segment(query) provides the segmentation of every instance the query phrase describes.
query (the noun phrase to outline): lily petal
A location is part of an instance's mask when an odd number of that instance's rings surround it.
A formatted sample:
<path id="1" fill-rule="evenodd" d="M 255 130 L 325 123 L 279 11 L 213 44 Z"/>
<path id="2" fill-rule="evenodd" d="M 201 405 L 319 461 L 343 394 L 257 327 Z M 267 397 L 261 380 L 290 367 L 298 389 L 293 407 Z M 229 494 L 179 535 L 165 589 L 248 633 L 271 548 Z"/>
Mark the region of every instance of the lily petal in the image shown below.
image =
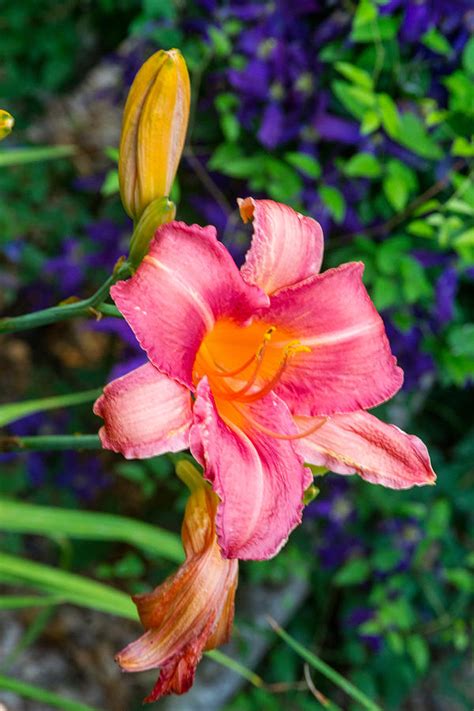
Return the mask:
<path id="1" fill-rule="evenodd" d="M 228 640 L 233 620 L 235 593 L 238 575 L 238 562 L 223 559 L 218 545 L 215 530 L 215 518 L 218 499 L 195 469 L 201 485 L 193 488 L 186 509 L 182 532 L 182 537 L 187 559 L 180 568 L 151 593 L 134 596 L 142 624 L 146 631 L 139 639 L 129 645 L 117 655 L 116 660 L 125 671 L 134 672 L 160 667 L 160 675 L 151 693 L 144 701 L 151 702 L 166 694 L 186 692 L 192 684 L 196 667 L 205 649 L 210 649 Z"/>
<path id="2" fill-rule="evenodd" d="M 108 384 L 94 406 L 94 413 L 104 419 L 104 426 L 98 431 L 103 447 L 120 453 L 127 458 L 145 458 L 168 452 L 177 452 L 189 447 L 189 429 L 192 419 L 190 393 L 185 387 L 162 374 L 152 364 L 148 363 Z"/>
<path id="3" fill-rule="evenodd" d="M 322 230 L 319 224 L 313 219 L 302 215 L 286 205 L 269 200 L 257 200 L 248 198 L 238 200 L 240 212 L 245 223 L 252 218 L 254 231 L 251 247 L 247 253 L 245 263 L 241 269 L 242 276 L 248 283 L 257 285 L 268 294 L 272 294 L 280 289 L 294 284 L 318 273 L 321 265 L 324 245 Z"/>
<path id="4" fill-rule="evenodd" d="M 312 479 L 296 449 L 293 441 L 274 437 L 261 430 L 271 431 L 284 436 L 296 434 L 296 429 L 286 404 L 273 393 L 246 407 L 244 416 L 223 420 L 218 411 L 207 380 L 203 378 L 198 385 L 194 411 L 194 422 L 190 435 L 191 451 L 205 469 L 204 476 L 212 485 L 220 500 L 216 520 L 216 528 L 220 546 L 225 558 L 264 559 L 272 557 L 281 549 L 293 529 L 301 520 L 303 494 Z"/>
<path id="5" fill-rule="evenodd" d="M 243 323 L 259 308 L 268 305 L 268 298 L 259 288 L 245 283 L 230 255 L 223 245 L 217 241 L 215 229 L 210 227 L 189 226 L 180 222 L 171 222 L 158 229 L 148 252 L 136 273 L 130 280 L 118 282 L 111 290 L 112 297 L 134 332 L 142 348 L 146 351 L 151 362 L 164 373 L 193 389 L 192 371 L 197 351 L 205 334 L 211 331 L 218 317 L 226 317 Z"/>
<path id="6" fill-rule="evenodd" d="M 310 352 L 298 352 L 292 357 L 275 390 L 295 414 L 319 416 L 350 412 L 374 407 L 394 395 L 402 385 L 403 373 L 391 352 L 383 322 L 376 310 L 362 282 L 363 263 L 348 263 L 310 278 L 273 296 L 270 307 L 264 315 L 266 321 L 288 333 L 301 344 L 310 348 Z"/>
<path id="7" fill-rule="evenodd" d="M 383 422 L 364 410 L 348 414 L 329 417 L 323 425 L 309 436 L 299 441 L 300 451 L 308 463 L 324 466 L 339 474 L 358 474 L 367 481 L 395 489 L 406 489 L 416 485 L 434 484 L 436 476 L 431 466 L 429 455 L 425 445 L 418 437 L 407 434 L 395 426 Z M 296 417 L 296 422 L 303 431 L 309 422 L 303 417 Z"/>

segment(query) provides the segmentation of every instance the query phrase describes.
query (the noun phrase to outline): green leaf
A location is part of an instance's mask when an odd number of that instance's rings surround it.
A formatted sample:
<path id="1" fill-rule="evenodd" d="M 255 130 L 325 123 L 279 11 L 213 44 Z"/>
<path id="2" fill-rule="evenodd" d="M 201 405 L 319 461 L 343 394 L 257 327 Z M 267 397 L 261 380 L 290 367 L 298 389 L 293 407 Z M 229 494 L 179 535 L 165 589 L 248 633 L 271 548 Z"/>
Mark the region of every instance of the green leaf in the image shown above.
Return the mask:
<path id="1" fill-rule="evenodd" d="M 137 616 L 135 606 L 127 594 L 75 574 L 56 569 L 52 567 L 26 560 L 0 552 L 0 575 L 5 574 L 36 588 L 54 593 L 59 596 L 65 601 L 91 609 L 98 610 L 129 619 L 136 620 Z"/>
<path id="2" fill-rule="evenodd" d="M 414 258 L 409 255 L 403 255 L 400 260 L 399 268 L 402 279 L 402 291 L 408 303 L 416 303 L 420 298 L 430 296 L 431 292 L 430 284 L 426 276 L 422 265 Z"/>
<path id="3" fill-rule="evenodd" d="M 385 274 L 392 275 L 398 273 L 399 269 L 398 261 L 401 255 L 404 255 L 410 248 L 411 244 L 411 240 L 404 236 L 388 238 L 377 246 L 376 257 L 376 266 Z"/>
<path id="4" fill-rule="evenodd" d="M 471 36 L 464 48 L 462 59 L 464 69 L 470 74 L 474 77 L 474 36 Z"/>
<path id="5" fill-rule="evenodd" d="M 391 206 L 397 211 L 401 211 L 407 204 L 409 195 L 407 185 L 399 180 L 400 179 L 392 174 L 388 174 L 383 181 L 383 190 L 386 197 Z"/>
<path id="6" fill-rule="evenodd" d="M 209 25 L 207 29 L 208 34 L 211 40 L 215 52 L 218 57 L 224 57 L 232 53 L 232 45 L 230 41 L 228 36 L 222 30 L 215 26 Z"/>
<path id="7" fill-rule="evenodd" d="M 453 247 L 467 264 L 470 264 L 474 263 L 474 228 L 470 228 L 463 232 L 453 240 Z"/>
<path id="8" fill-rule="evenodd" d="M 345 62 L 336 62 L 335 67 L 345 78 L 362 87 L 369 90 L 373 90 L 373 80 L 368 72 L 352 64 Z"/>
<path id="9" fill-rule="evenodd" d="M 221 115 L 220 122 L 221 128 L 225 138 L 228 141 L 233 142 L 237 141 L 240 135 L 240 124 L 237 118 L 234 114 L 228 113 L 224 113 Z"/>
<path id="10" fill-rule="evenodd" d="M 461 325 L 452 327 L 448 335 L 448 340 L 450 348 L 453 354 L 457 356 L 463 356 L 474 357 L 474 323 L 465 323 Z"/>
<path id="11" fill-rule="evenodd" d="M 386 132 L 391 138 L 396 139 L 398 138 L 400 130 L 400 119 L 397 107 L 392 98 L 387 94 L 379 94 L 377 98 L 378 108 L 381 118 L 382 124 Z"/>
<path id="12" fill-rule="evenodd" d="M 455 156 L 468 157 L 474 157 L 474 141 L 472 140 L 468 141 L 465 137 L 461 136 L 457 136 L 453 142 L 451 150 L 451 154 Z"/>
<path id="13" fill-rule="evenodd" d="M 438 31 L 435 27 L 431 27 L 421 38 L 422 43 L 428 48 L 434 52 L 444 55 L 448 55 L 452 52 L 452 48 L 445 36 Z"/>
<path id="14" fill-rule="evenodd" d="M 337 80 L 337 81 L 332 82 L 331 87 L 333 93 L 347 111 L 361 122 L 368 108 L 372 108 L 375 104 L 375 97 L 372 93 L 362 92 L 362 94 L 353 91 L 355 87 L 345 82 Z M 370 97 L 373 101 L 368 101 Z"/>
<path id="15" fill-rule="evenodd" d="M 362 122 L 360 127 L 360 131 L 362 135 L 367 135 L 378 129 L 380 127 L 381 121 L 379 114 L 375 110 L 370 110 L 365 112 L 363 116 Z"/>
<path id="16" fill-rule="evenodd" d="M 332 186 L 322 186 L 319 190 L 319 195 L 323 203 L 329 211 L 334 220 L 338 223 L 341 223 L 344 219 L 346 209 L 346 205 L 344 197 L 338 189 Z"/>
<path id="17" fill-rule="evenodd" d="M 424 220 L 414 220 L 409 223 L 407 227 L 407 231 L 411 234 L 418 237 L 431 238 L 435 237 L 435 231 L 429 223 Z"/>
<path id="18" fill-rule="evenodd" d="M 59 145 L 48 147 L 39 147 L 12 149 L 3 149 L 0 153 L 0 167 L 19 165 L 63 158 L 71 157 L 76 154 L 77 148 L 72 145 Z"/>
<path id="19" fill-rule="evenodd" d="M 353 558 L 348 561 L 337 573 L 334 578 L 334 583 L 339 586 L 357 585 L 365 581 L 369 576 L 371 572 L 371 567 L 368 561 L 363 558 Z"/>
<path id="20" fill-rule="evenodd" d="M 444 575 L 445 579 L 451 584 L 463 592 L 469 593 L 474 592 L 474 576 L 467 570 L 463 568 L 453 568 L 445 570 Z"/>
<path id="21" fill-rule="evenodd" d="M 320 164 L 313 156 L 299 152 L 287 152 L 284 157 L 287 162 L 304 174 L 313 179 L 318 179 L 321 175 L 321 168 Z"/>
<path id="22" fill-rule="evenodd" d="M 369 153 L 359 153 L 352 157 L 345 166 L 344 171 L 347 176 L 352 177 L 358 177 L 375 178 L 380 176 L 382 171 L 380 163 L 375 156 Z"/>
<path id="23" fill-rule="evenodd" d="M 101 188 L 101 192 L 104 196 L 108 197 L 119 192 L 120 187 L 119 184 L 119 177 L 118 170 L 114 169 L 107 173 Z"/>
<path id="24" fill-rule="evenodd" d="M 95 389 L 82 392 L 56 396 L 52 397 L 0 405 L 0 426 L 4 426 L 31 414 L 48 410 L 79 405 L 85 403 L 92 402 L 98 398 L 102 392 L 102 389 Z"/>
<path id="25" fill-rule="evenodd" d="M 424 638 L 419 635 L 410 635 L 406 640 L 406 648 L 407 652 L 412 659 L 417 669 L 420 673 L 426 672 L 428 668 L 430 656 L 429 652 L 429 648 Z"/>
<path id="26" fill-rule="evenodd" d="M 400 293 L 398 283 L 392 278 L 381 276 L 377 276 L 374 283 L 372 294 L 375 305 L 378 310 L 383 310 L 398 303 L 400 299 Z"/>
<path id="27" fill-rule="evenodd" d="M 443 157 L 443 152 L 440 147 L 429 134 L 420 119 L 413 113 L 407 112 L 399 116 L 400 126 L 397 141 L 416 154 L 431 160 L 437 160 Z"/>
<path id="28" fill-rule="evenodd" d="M 2 675 L 0 675 L 0 689 L 7 692 L 13 693 L 23 698 L 29 699 L 66 711 L 97 711 L 97 709 L 85 704 L 71 700 L 50 691 L 34 685 Z"/>
<path id="29" fill-rule="evenodd" d="M 426 524 L 426 535 L 431 538 L 436 539 L 442 538 L 448 527 L 451 515 L 451 508 L 449 502 L 444 499 L 439 499 L 433 503 Z"/>
<path id="30" fill-rule="evenodd" d="M 126 542 L 175 562 L 182 562 L 184 556 L 179 536 L 140 521 L 111 514 L 55 508 L 0 499 L 0 531 L 13 531 L 25 534 L 37 534 L 55 537 L 59 535 L 87 540 L 105 540 Z"/>
<path id="31" fill-rule="evenodd" d="M 378 570 L 385 572 L 392 570 L 401 560 L 401 554 L 399 550 L 395 548 L 382 548 L 374 553 L 371 560 L 372 566 Z"/>
<path id="32" fill-rule="evenodd" d="M 62 597 L 53 595 L 49 596 L 17 595 L 2 595 L 0 598 L 0 610 L 11 610 L 27 608 L 46 607 L 56 605 L 64 601 Z"/>
<path id="33" fill-rule="evenodd" d="M 400 655 L 404 653 L 405 649 L 405 645 L 403 636 L 399 633 L 394 631 L 389 631 L 386 636 L 386 640 L 388 644 L 391 649 L 396 655 Z"/>

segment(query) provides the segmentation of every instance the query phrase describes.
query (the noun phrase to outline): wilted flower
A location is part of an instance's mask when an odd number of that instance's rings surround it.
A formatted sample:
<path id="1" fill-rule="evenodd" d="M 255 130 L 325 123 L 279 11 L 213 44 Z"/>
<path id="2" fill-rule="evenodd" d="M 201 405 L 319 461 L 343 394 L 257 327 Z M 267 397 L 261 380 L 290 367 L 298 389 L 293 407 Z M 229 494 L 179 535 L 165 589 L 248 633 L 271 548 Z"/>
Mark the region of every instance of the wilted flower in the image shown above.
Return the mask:
<path id="1" fill-rule="evenodd" d="M 224 559 L 218 545 L 215 530 L 215 518 L 218 498 L 199 473 L 189 462 L 182 461 L 177 464 L 177 472 L 192 492 L 186 507 L 182 531 L 182 539 L 187 559 L 177 571 L 151 593 L 134 596 L 141 621 L 146 631 L 144 635 L 129 645 L 117 655 L 116 659 L 124 671 L 135 672 L 160 667 L 160 675 L 151 693 L 144 701 L 151 702 L 166 694 L 186 692 L 192 685 L 196 667 L 204 651 L 215 648 L 228 640 L 232 626 L 234 611 L 234 599 L 238 576 L 238 562 Z"/>
<path id="2" fill-rule="evenodd" d="M 14 119 L 12 115 L 6 111 L 0 109 L 0 141 L 7 137 L 11 132 L 15 123 Z"/>
<path id="3" fill-rule="evenodd" d="M 169 196 L 183 149 L 189 116 L 190 96 L 189 77 L 185 61 L 177 49 L 159 51 L 147 60 L 136 75 L 125 106 L 119 155 L 119 176 L 121 197 L 125 210 L 135 221 L 139 219 L 146 207 L 155 200 Z"/>
<path id="4" fill-rule="evenodd" d="M 275 556 L 301 518 L 304 492 L 313 479 L 303 460 L 343 474 L 357 473 L 369 481 L 400 489 L 433 482 L 435 478 L 424 443 L 364 412 L 391 397 L 401 387 L 403 375 L 392 355 L 382 321 L 362 284 L 362 263 L 348 263 L 319 275 L 324 240 L 318 223 L 279 203 L 249 198 L 239 202 L 243 219 L 253 219 L 253 242 L 240 272 L 224 246 L 216 240 L 215 229 L 175 222 L 159 227 L 150 249 L 134 276 L 113 286 L 112 296 L 151 362 L 107 385 L 94 410 L 106 421 L 100 432 L 103 446 L 131 458 L 142 458 L 189 447 L 220 499 L 216 521 L 219 543 L 226 557 L 260 559 Z"/>

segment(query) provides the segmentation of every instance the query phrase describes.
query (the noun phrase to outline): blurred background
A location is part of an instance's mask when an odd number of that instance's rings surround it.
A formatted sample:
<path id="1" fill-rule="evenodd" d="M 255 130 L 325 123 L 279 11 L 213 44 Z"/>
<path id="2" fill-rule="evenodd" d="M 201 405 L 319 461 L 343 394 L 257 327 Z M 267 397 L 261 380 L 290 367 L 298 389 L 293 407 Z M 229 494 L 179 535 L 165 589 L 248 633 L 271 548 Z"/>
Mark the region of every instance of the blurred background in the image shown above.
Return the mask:
<path id="1" fill-rule="evenodd" d="M 386 710 L 460 711 L 474 707 L 471 635 L 474 583 L 473 511 L 474 507 L 474 6 L 471 0 L 277 0 L 273 1 L 177 0 L 0 0 L 0 106 L 16 116 L 15 132 L 0 146 L 0 312 L 9 316 L 51 306 L 68 297 L 91 295 L 126 251 L 132 228 L 119 203 L 116 163 L 122 110 L 131 81 L 143 61 L 158 48 L 179 47 L 189 64 L 194 97 L 188 142 L 173 191 L 180 220 L 214 225 L 238 262 L 242 260 L 250 235 L 236 211 L 236 197 L 271 197 L 314 217 L 323 225 L 326 242 L 325 268 L 350 260 L 365 261 L 365 283 L 385 321 L 392 348 L 405 372 L 404 389 L 376 414 L 425 439 L 438 475 L 438 486 L 398 493 L 329 473 L 319 479 L 319 494 L 306 510 L 304 523 L 274 561 L 242 564 L 232 654 L 263 677 L 268 687 L 260 690 L 208 659 L 198 670 L 195 692 L 177 701 L 156 703 L 162 709 L 249 711 L 306 711 L 322 707 L 319 691 L 344 709 L 362 709 L 312 670 L 316 694 L 301 659 L 273 633 L 264 616 L 269 611 L 300 642 L 345 675 Z M 137 636 L 138 626 L 109 615 L 57 604 L 0 611 L 0 672 L 107 711 L 137 710 L 155 674 L 121 676 L 113 661 L 114 652 Z M 168 457 L 130 462 L 107 451 L 1 454 L 0 501 L 115 513 L 179 532 L 185 496 Z M 124 321 L 111 318 L 77 319 L 0 338 L 0 396 L 3 403 L 94 389 L 144 361 Z M 29 535 L 3 524 L 0 508 L 0 551 L 89 576 L 129 593 L 153 588 L 175 567 L 160 556 L 125 543 L 75 539 L 50 531 L 47 536 Z M 88 404 L 31 415 L 8 426 L 3 434 L 96 433 L 99 423 Z M 69 156 L 22 163 L 3 159 L 18 147 L 70 145 Z M 0 688 L 0 708 L 9 711 L 42 711 L 54 706 Z M 2 593 L 11 595 L 11 580 L 0 577 Z"/>

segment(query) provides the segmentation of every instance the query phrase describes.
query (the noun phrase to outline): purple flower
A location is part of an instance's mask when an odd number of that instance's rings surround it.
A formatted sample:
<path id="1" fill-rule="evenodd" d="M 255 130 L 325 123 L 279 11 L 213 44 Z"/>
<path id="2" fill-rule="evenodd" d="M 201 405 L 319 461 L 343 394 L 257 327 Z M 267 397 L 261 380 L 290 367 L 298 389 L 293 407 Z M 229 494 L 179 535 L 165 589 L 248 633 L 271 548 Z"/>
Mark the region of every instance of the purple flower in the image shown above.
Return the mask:
<path id="1" fill-rule="evenodd" d="M 448 323 L 453 319 L 454 313 L 455 298 L 457 293 L 459 276 L 457 270 L 453 267 L 447 267 L 438 279 L 436 283 L 436 292 L 435 317 L 438 324 L 442 326 Z"/>

